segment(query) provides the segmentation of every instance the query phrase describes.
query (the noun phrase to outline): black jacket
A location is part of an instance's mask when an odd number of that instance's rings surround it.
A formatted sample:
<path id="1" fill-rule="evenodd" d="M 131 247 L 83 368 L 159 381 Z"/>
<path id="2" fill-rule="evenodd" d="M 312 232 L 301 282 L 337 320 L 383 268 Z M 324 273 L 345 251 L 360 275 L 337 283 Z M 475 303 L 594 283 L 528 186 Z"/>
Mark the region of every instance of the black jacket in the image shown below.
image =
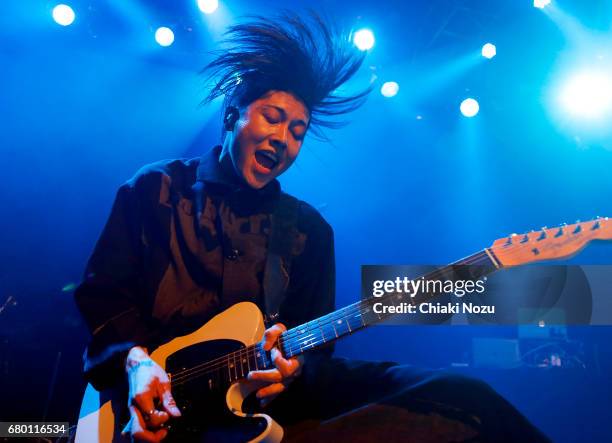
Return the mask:
<path id="1" fill-rule="evenodd" d="M 153 348 L 175 336 L 193 331 L 217 313 L 239 301 L 251 301 L 264 308 L 263 280 L 272 214 L 282 192 L 276 179 L 260 190 L 251 189 L 223 171 L 218 162 L 220 147 L 216 147 L 200 159 L 163 161 L 144 167 L 118 191 L 110 216 L 86 268 L 84 279 L 75 292 L 76 302 L 91 332 L 92 336 L 84 356 L 84 369 L 87 380 L 100 390 L 115 384 L 123 377 L 124 360 L 128 350 L 137 345 Z M 330 226 L 314 208 L 300 201 L 287 291 L 281 308 L 279 321 L 291 327 L 325 314 L 334 309 L 335 275 L 333 232 Z M 198 182 L 205 182 L 200 217 L 197 221 L 194 185 Z M 332 354 L 329 348 L 324 354 Z"/>

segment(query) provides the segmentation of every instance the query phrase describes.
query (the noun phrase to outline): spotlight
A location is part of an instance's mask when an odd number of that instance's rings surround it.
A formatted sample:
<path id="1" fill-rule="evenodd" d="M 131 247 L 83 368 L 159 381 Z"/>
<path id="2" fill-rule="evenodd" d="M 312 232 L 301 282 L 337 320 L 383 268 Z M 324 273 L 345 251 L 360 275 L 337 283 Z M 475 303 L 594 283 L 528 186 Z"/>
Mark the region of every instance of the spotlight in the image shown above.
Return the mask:
<path id="1" fill-rule="evenodd" d="M 602 117 L 612 109 L 612 80 L 609 73 L 594 71 L 584 71 L 576 74 L 568 79 L 568 80 L 562 88 L 560 98 L 561 103 L 568 113 L 579 118 L 594 119 Z"/>
<path id="2" fill-rule="evenodd" d="M 492 59 L 496 54 L 496 47 L 495 45 L 490 43 L 486 43 L 482 48 L 481 52 L 482 56 L 488 59 Z"/>
<path id="3" fill-rule="evenodd" d="M 155 35 L 155 39 L 160 46 L 166 47 L 171 45 L 174 41 L 174 36 L 173 32 L 170 28 L 166 27 L 161 27 L 156 30 Z"/>
<path id="4" fill-rule="evenodd" d="M 383 96 L 388 98 L 393 97 L 398 93 L 399 89 L 399 84 L 396 82 L 390 81 L 392 82 L 385 82 L 382 86 L 380 91 Z"/>
<path id="5" fill-rule="evenodd" d="M 53 8 L 52 12 L 52 16 L 55 22 L 63 26 L 67 26 L 73 23 L 75 19 L 75 14 L 72 8 L 65 4 L 59 4 Z"/>
<path id="6" fill-rule="evenodd" d="M 218 0 L 197 0 L 197 3 L 199 8 L 203 13 L 207 14 L 211 14 L 217 10 L 218 6 Z"/>
<path id="7" fill-rule="evenodd" d="M 537 8 L 542 9 L 544 8 L 551 3 L 551 0 L 534 0 L 533 2 L 533 6 Z"/>
<path id="8" fill-rule="evenodd" d="M 360 51 L 366 51 L 370 49 L 374 46 L 375 40 L 374 35 L 371 30 L 367 29 L 361 29 L 356 32 L 353 37 L 353 42 L 357 47 Z"/>
<path id="9" fill-rule="evenodd" d="M 466 117 L 470 118 L 476 116 L 479 111 L 479 104 L 475 99 L 471 98 L 466 98 L 468 99 L 463 100 L 460 106 L 460 110 L 462 114 Z"/>

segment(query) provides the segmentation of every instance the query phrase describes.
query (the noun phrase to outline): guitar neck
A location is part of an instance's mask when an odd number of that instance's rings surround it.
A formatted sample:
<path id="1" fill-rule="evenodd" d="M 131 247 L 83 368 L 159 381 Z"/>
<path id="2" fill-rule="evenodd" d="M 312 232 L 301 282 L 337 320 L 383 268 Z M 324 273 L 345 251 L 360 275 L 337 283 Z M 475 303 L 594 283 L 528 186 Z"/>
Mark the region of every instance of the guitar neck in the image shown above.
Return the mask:
<path id="1" fill-rule="evenodd" d="M 383 321 L 396 314 L 376 313 L 373 309 L 373 305 L 381 302 L 388 306 L 408 303 L 416 306 L 429 300 L 433 297 L 425 293 L 418 293 L 413 296 L 406 293 L 392 292 L 380 297 L 373 297 L 365 299 L 293 328 L 283 333 L 279 342 L 283 355 L 287 358 L 293 357 L 318 348 L 369 326 Z M 489 248 L 424 275 L 422 280 L 446 279 L 450 280 L 459 278 L 476 279 L 493 272 L 500 268 L 499 263 Z"/>
<path id="2" fill-rule="evenodd" d="M 607 217 L 599 217 L 593 220 L 534 231 L 520 235 L 514 234 L 494 241 L 492 246 L 463 259 L 429 273 L 420 278 L 425 281 L 438 280 L 452 281 L 460 279 L 467 280 L 475 280 L 499 269 L 547 260 L 567 258 L 576 253 L 592 240 L 612 240 L 612 221 Z M 381 313 L 375 312 L 373 308 L 376 302 L 390 307 L 407 304 L 417 306 L 437 297 L 424 291 L 414 294 L 404 292 L 390 292 L 381 297 L 373 297 L 365 299 L 284 332 L 279 339 L 279 347 L 286 358 L 297 356 L 307 351 L 313 350 L 374 324 L 381 322 L 394 315 L 385 310 Z M 206 376 L 210 388 L 225 385 L 246 377 L 249 371 L 274 368 L 269 352 L 265 351 L 260 342 L 230 353 L 203 364 L 181 371 L 173 379 L 173 385 L 185 383 L 189 380 Z"/>

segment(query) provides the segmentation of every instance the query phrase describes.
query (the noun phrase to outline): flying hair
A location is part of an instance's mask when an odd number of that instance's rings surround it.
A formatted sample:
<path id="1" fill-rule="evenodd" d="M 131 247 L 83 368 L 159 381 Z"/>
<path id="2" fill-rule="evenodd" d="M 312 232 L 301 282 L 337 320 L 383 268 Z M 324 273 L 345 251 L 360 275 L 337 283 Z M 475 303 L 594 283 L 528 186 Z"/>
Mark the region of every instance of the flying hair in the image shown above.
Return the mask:
<path id="1" fill-rule="evenodd" d="M 243 108 L 272 90 L 279 90 L 292 93 L 304 103 L 310 114 L 310 127 L 315 135 L 325 138 L 321 128 L 337 128 L 345 123 L 334 118 L 354 110 L 363 104 L 371 88 L 349 96 L 338 94 L 337 89 L 351 78 L 358 71 L 366 56 L 351 43 L 349 34 L 343 32 L 314 12 L 304 17 L 288 11 L 274 17 L 248 16 L 245 22 L 230 27 L 225 33 L 221 43 L 225 48 L 214 53 L 214 58 L 201 72 L 207 75 L 209 93 L 203 101 L 203 105 L 224 95 L 223 111 L 229 106 Z"/>

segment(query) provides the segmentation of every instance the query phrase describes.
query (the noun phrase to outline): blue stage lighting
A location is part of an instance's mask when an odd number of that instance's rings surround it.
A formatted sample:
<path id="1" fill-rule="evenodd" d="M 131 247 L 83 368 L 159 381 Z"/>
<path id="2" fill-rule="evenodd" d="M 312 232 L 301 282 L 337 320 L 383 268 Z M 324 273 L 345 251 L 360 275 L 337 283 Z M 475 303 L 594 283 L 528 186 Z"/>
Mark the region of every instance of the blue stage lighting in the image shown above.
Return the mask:
<path id="1" fill-rule="evenodd" d="M 171 45 L 174 41 L 174 33 L 170 28 L 166 27 L 161 27 L 156 30 L 155 34 L 155 38 L 157 42 L 160 46 L 166 47 Z"/>
<path id="2" fill-rule="evenodd" d="M 385 82 L 382 86 L 380 91 L 383 96 L 388 98 L 393 97 L 398 93 L 399 89 L 399 84 L 396 82 L 391 81 L 389 82 Z"/>
<path id="3" fill-rule="evenodd" d="M 468 99 L 463 100 L 460 106 L 460 110 L 462 114 L 466 117 L 470 118 L 476 116 L 479 111 L 479 104 L 475 99 L 471 98 L 466 98 Z"/>
<path id="4" fill-rule="evenodd" d="M 492 59 L 496 54 L 496 47 L 494 44 L 490 43 L 486 43 L 482 48 L 481 52 L 482 56 L 488 59 Z"/>
<path id="5" fill-rule="evenodd" d="M 217 10 L 218 6 L 219 5 L 218 0 L 197 0 L 197 3 L 199 8 L 203 13 L 207 14 L 211 14 Z"/>
<path id="6" fill-rule="evenodd" d="M 362 51 L 366 51 L 370 49 L 374 46 L 375 40 L 374 34 L 371 30 L 363 28 L 354 33 L 353 39 L 353 43 Z"/>
<path id="7" fill-rule="evenodd" d="M 72 8 L 65 4 L 59 4 L 53 8 L 52 12 L 52 16 L 55 22 L 63 26 L 67 26 L 73 23 L 75 19 L 75 14 Z"/>
<path id="8" fill-rule="evenodd" d="M 566 111 L 573 116 L 582 119 L 599 119 L 606 116 L 612 109 L 612 81 L 611 74 L 606 72 L 586 70 L 575 74 L 569 78 L 561 88 L 560 97 L 560 101 Z"/>
<path id="9" fill-rule="evenodd" d="M 534 0 L 533 2 L 533 6 L 537 8 L 542 9 L 544 8 L 551 3 L 551 0 Z"/>

